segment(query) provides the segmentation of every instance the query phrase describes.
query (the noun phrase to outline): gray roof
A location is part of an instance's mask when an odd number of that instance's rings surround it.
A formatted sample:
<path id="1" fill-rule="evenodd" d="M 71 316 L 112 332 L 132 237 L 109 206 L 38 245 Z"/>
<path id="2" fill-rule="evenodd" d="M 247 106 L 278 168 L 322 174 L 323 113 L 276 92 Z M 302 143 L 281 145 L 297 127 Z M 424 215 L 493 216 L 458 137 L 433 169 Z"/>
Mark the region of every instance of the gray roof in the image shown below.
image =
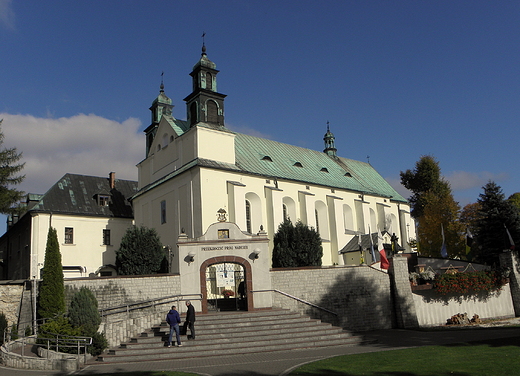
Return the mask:
<path id="1" fill-rule="evenodd" d="M 377 255 L 378 251 L 378 233 L 373 233 L 371 234 L 361 234 L 361 248 L 364 250 L 370 249 L 372 244 L 374 245 L 374 250 Z M 338 253 L 342 253 L 359 252 L 360 245 L 359 244 L 359 235 L 355 235 Z M 392 248 L 391 244 L 383 243 L 384 249 L 390 249 Z M 386 231 L 383 231 L 382 234 L 383 235 L 387 233 L 390 234 Z M 371 243 L 370 237 L 372 237 L 372 241 Z"/>
<path id="2" fill-rule="evenodd" d="M 133 209 L 128 199 L 137 192 L 137 182 L 133 181 L 116 179 L 114 189 L 110 188 L 109 178 L 97 177 L 72 174 L 65 174 L 60 180 L 51 187 L 29 211 L 32 212 L 49 212 L 63 214 L 108 217 L 129 218 L 133 218 Z M 99 205 L 98 200 L 99 195 L 110 196 L 109 204 L 106 206 Z"/>

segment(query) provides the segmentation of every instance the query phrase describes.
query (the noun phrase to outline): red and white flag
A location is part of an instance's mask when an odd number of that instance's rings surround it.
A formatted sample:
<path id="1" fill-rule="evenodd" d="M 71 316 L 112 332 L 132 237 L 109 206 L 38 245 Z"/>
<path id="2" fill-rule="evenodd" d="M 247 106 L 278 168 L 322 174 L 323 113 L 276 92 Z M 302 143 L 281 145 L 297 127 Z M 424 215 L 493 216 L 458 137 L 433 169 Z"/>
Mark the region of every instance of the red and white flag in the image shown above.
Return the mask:
<path id="1" fill-rule="evenodd" d="M 383 241 L 383 237 L 379 229 L 378 230 L 378 248 L 380 255 L 380 265 L 381 269 L 389 269 L 389 262 L 386 256 L 386 252 L 384 248 Z"/>

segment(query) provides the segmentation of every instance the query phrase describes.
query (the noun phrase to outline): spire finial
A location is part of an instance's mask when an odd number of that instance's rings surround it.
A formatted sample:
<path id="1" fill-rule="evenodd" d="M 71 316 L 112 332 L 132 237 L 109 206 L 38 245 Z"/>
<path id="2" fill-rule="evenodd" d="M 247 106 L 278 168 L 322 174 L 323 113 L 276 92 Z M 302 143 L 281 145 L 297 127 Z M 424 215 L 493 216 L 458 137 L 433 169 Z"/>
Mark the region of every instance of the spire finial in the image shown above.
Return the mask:
<path id="1" fill-rule="evenodd" d="M 329 122 L 327 119 L 327 132 L 331 131 L 330 130 L 329 126 Z"/>
<path id="2" fill-rule="evenodd" d="M 164 92 L 164 85 L 163 81 L 164 71 L 162 71 L 161 75 L 161 79 L 160 92 Z"/>
<path id="3" fill-rule="evenodd" d="M 203 41 L 202 50 L 202 55 L 206 55 L 205 39 L 205 37 L 206 33 L 204 32 L 203 32 L 202 37 Z"/>

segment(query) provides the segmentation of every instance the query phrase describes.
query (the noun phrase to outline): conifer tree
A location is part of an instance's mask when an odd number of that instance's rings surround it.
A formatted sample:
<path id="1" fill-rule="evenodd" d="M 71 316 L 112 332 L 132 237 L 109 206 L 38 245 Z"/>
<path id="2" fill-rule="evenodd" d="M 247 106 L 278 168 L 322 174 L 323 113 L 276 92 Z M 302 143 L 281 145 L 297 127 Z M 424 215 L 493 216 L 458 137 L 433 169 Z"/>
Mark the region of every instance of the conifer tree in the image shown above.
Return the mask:
<path id="1" fill-rule="evenodd" d="M 49 227 L 44 263 L 42 280 L 40 284 L 38 307 L 38 315 L 42 318 L 53 318 L 60 314 L 65 313 L 65 303 L 64 284 L 62 263 L 57 234 L 56 229 Z"/>
<path id="2" fill-rule="evenodd" d="M 272 260 L 272 267 L 289 267 L 312 266 L 320 266 L 322 261 L 323 251 L 319 234 L 312 228 L 305 225 L 299 220 L 294 226 L 290 220 L 285 220 L 279 227 L 277 232 L 274 236 L 274 246 Z"/>
<path id="3" fill-rule="evenodd" d="M 18 153 L 16 148 L 4 148 L 0 150 L 0 213 L 5 214 L 20 214 L 20 207 L 17 205 L 25 193 L 12 187 L 21 183 L 24 179 L 26 175 L 19 175 L 19 173 L 24 167 L 25 163 L 16 163 L 22 158 L 22 153 Z M 0 149 L 4 141 L 4 135 L 0 130 Z M 0 128 L 2 124 L 3 119 L 0 119 Z"/>
<path id="4" fill-rule="evenodd" d="M 137 275 L 154 274 L 162 271 L 161 268 L 166 255 L 157 233 L 155 229 L 133 226 L 127 230 L 123 237 L 118 251 L 116 251 L 116 266 L 118 274 L 123 275 Z"/>
<path id="5" fill-rule="evenodd" d="M 96 332 L 101 322 L 101 317 L 98 310 L 98 302 L 91 290 L 84 286 L 73 295 L 69 308 L 69 313 L 68 313 L 71 324 L 76 327 L 81 327 L 84 335 L 90 335 Z"/>
<path id="6" fill-rule="evenodd" d="M 505 199 L 505 196 L 500 186 L 490 180 L 483 188 L 484 192 L 479 195 L 478 203 L 480 204 L 480 211 L 476 227 L 476 235 L 479 248 L 476 256 L 478 261 L 491 265 L 499 263 L 498 255 L 503 251 L 511 248 L 510 240 L 507 232 L 508 230 L 515 244 L 520 246 L 520 210 L 510 201 Z"/>

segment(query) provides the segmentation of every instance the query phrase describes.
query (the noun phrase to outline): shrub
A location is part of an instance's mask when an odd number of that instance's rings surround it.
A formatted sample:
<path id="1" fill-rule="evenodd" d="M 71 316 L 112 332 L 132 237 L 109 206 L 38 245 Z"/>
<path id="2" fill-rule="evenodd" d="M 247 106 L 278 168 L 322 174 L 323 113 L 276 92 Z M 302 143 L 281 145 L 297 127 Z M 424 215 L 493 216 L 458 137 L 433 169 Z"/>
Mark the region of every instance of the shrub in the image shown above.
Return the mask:
<path id="1" fill-rule="evenodd" d="M 4 333 L 7 327 L 8 327 L 8 323 L 6 317 L 4 313 L 0 313 L 0 344 L 3 344 L 4 338 Z"/>
<path id="2" fill-rule="evenodd" d="M 92 334 L 92 345 L 88 347 L 88 352 L 93 356 L 97 356 L 101 354 L 107 347 L 108 349 L 108 343 L 104 333 L 99 333 L 97 332 Z"/>
<path id="3" fill-rule="evenodd" d="M 490 270 L 492 271 L 476 271 L 460 273 L 445 273 L 441 275 L 437 275 L 434 281 L 434 287 L 438 293 L 442 295 L 451 294 L 469 294 L 481 292 L 492 292 L 500 289 L 504 283 L 504 282 L 499 271 Z"/>
<path id="4" fill-rule="evenodd" d="M 94 295 L 88 288 L 83 286 L 79 291 L 74 294 L 69 307 L 69 313 L 68 313 L 70 321 L 73 326 L 82 328 L 82 331 L 85 336 L 90 336 L 96 332 L 101 322 L 101 317 L 98 310 L 98 302 Z"/>

